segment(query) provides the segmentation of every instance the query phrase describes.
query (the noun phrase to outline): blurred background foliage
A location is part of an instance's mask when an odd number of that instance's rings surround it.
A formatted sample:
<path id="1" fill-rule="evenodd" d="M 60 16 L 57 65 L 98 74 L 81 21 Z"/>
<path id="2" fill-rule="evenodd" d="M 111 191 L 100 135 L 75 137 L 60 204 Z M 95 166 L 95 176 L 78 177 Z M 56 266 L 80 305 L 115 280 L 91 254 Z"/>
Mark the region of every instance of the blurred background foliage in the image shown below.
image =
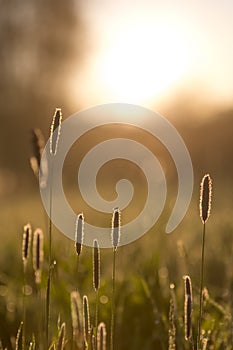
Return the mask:
<path id="1" fill-rule="evenodd" d="M 79 4 L 75 1 L 30 1 L 24 0 L 19 2 L 12 0 L 8 1 L 1 1 L 0 24 L 0 68 L 1 72 L 0 87 L 1 120 L 0 137 L 0 174 L 5 175 L 5 182 L 16 175 L 14 190 L 21 184 L 26 183 L 28 179 L 28 157 L 30 153 L 28 146 L 30 142 L 30 130 L 35 127 L 41 127 L 47 138 L 49 133 L 49 124 L 55 107 L 63 107 L 68 115 L 70 110 L 67 104 L 67 97 L 69 93 L 67 86 L 67 81 L 72 73 L 72 65 L 78 65 L 84 56 L 85 46 L 84 40 L 85 28 L 78 10 Z"/>

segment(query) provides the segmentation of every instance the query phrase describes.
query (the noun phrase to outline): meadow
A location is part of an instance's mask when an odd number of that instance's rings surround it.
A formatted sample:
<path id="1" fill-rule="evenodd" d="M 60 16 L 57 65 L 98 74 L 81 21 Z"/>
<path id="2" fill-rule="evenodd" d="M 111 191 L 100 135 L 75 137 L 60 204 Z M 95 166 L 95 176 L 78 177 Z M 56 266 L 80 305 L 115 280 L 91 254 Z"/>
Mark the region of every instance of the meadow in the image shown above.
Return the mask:
<path id="1" fill-rule="evenodd" d="M 230 186 L 227 180 L 221 178 L 222 172 L 212 171 L 212 155 L 211 162 L 195 170 L 198 159 L 194 160 L 195 177 L 193 198 L 189 209 L 182 223 L 172 234 L 165 235 L 164 228 L 169 213 L 165 211 L 154 227 L 140 239 L 128 245 L 116 248 L 115 263 L 114 300 L 113 296 L 113 249 L 98 249 L 100 268 L 100 275 L 93 277 L 93 265 L 98 264 L 93 257 L 93 248 L 83 246 L 79 256 L 73 242 L 57 231 L 55 227 L 52 228 L 52 246 L 50 251 L 49 221 L 42 206 L 36 178 L 34 190 L 30 193 L 20 193 L 20 197 L 10 196 L 1 201 L 0 220 L 2 242 L 0 250 L 0 327 L 1 349 L 89 349 L 142 350 L 159 349 L 196 349 L 198 333 L 201 262 L 203 225 L 199 213 L 199 195 L 202 176 L 209 171 L 213 180 L 213 193 L 211 214 L 206 226 L 203 307 L 201 330 L 202 341 L 199 349 L 232 349 L 233 340 L 232 305 L 233 272 L 231 267 L 232 259 L 232 231 Z M 35 283 L 35 263 L 32 252 L 32 244 L 22 251 L 24 226 L 30 222 L 33 233 L 39 226 L 44 234 L 44 259 L 38 267 L 41 272 L 41 282 Z M 191 309 L 189 306 L 190 318 L 187 321 L 187 279 L 183 276 L 189 276 L 192 284 Z M 87 321 L 87 306 L 84 317 L 82 303 L 85 298 L 89 303 L 90 325 Z M 112 305 L 115 304 L 113 345 L 111 341 Z M 49 321 L 47 320 L 48 294 L 49 292 Z M 109 217 L 109 230 L 111 230 L 111 217 Z M 48 276 L 50 276 L 49 288 L 48 292 Z M 189 326 L 190 335 L 186 334 Z M 124 223 L 124 215 L 120 220 Z M 97 345 L 97 334 L 99 341 Z"/>

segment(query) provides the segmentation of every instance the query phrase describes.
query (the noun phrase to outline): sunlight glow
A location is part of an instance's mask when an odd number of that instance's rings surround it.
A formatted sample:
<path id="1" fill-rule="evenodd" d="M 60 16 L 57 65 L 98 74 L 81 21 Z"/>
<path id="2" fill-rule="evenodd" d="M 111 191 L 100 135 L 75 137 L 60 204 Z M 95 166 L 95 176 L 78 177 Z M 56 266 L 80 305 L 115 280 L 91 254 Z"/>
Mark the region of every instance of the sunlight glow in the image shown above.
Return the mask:
<path id="1" fill-rule="evenodd" d="M 178 81 L 184 77 L 187 72 L 191 69 L 195 53 L 191 44 L 188 39 L 180 28 L 171 25 L 157 24 L 158 25 L 131 26 L 124 28 L 117 34 L 116 40 L 112 41 L 112 44 L 103 51 L 98 58 L 98 75 L 109 95 L 116 99 L 127 102 L 142 102 L 153 98 L 163 93 Z"/>
<path id="2" fill-rule="evenodd" d="M 183 19 L 171 17 L 166 14 L 166 20 L 161 13 L 158 19 L 146 17 L 146 21 L 137 16 L 133 18 L 115 19 L 115 21 L 97 25 L 98 30 L 93 41 L 93 51 L 86 56 L 83 67 L 73 74 L 70 82 L 71 100 L 76 101 L 78 95 L 83 105 L 114 102 L 120 102 L 149 105 L 160 102 L 177 91 L 189 81 L 194 82 L 200 62 L 203 62 L 203 45 L 201 37 L 193 29 L 192 25 Z"/>

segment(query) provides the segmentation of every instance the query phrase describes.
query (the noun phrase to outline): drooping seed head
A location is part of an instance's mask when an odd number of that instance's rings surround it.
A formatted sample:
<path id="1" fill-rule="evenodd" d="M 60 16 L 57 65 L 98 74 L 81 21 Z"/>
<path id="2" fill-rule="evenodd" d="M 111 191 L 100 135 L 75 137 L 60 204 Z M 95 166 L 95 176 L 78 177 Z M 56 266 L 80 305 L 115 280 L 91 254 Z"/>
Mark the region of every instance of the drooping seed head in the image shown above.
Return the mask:
<path id="1" fill-rule="evenodd" d="M 112 233 L 111 231 L 112 242 L 113 248 L 116 250 L 118 246 L 120 241 L 121 225 L 121 214 L 119 208 L 115 208 L 113 212 L 112 221 Z"/>
<path id="2" fill-rule="evenodd" d="M 85 296 L 83 296 L 83 316 L 84 334 L 84 341 L 87 345 L 88 344 L 88 340 L 90 336 L 91 329 L 90 324 L 89 306 L 88 299 L 88 298 L 85 294 Z"/>
<path id="3" fill-rule="evenodd" d="M 22 249 L 22 258 L 24 265 L 26 265 L 29 257 L 30 251 L 31 242 L 32 230 L 30 223 L 24 225 L 23 232 Z"/>
<path id="4" fill-rule="evenodd" d="M 60 108 L 56 108 L 55 113 L 52 120 L 50 135 L 50 154 L 52 155 L 56 155 L 61 129 L 62 113 Z"/>
<path id="5" fill-rule="evenodd" d="M 200 216 L 203 224 L 205 224 L 207 221 L 210 215 L 211 208 L 212 192 L 212 180 L 209 174 L 206 174 L 202 179 L 200 187 Z"/>
<path id="6" fill-rule="evenodd" d="M 100 251 L 97 239 L 96 238 L 93 242 L 93 286 L 96 292 L 99 288 L 100 284 Z"/>
<path id="7" fill-rule="evenodd" d="M 83 241 L 84 233 L 84 217 L 82 212 L 81 214 L 79 214 L 76 221 L 75 234 L 75 247 L 77 255 L 80 255 L 81 253 Z"/>
<path id="8" fill-rule="evenodd" d="M 105 323 L 101 322 L 98 326 L 97 333 L 97 350 L 106 350 L 106 337 L 107 335 Z"/>
<path id="9" fill-rule="evenodd" d="M 44 137 L 40 129 L 37 128 L 32 130 L 32 148 L 33 154 L 31 158 L 30 159 L 30 164 L 33 171 L 35 175 L 40 181 L 40 186 L 41 188 L 45 188 L 47 184 L 48 172 L 48 161 L 47 156 L 45 153 L 42 158 L 42 156 L 44 149 L 45 144 Z"/>
<path id="10" fill-rule="evenodd" d="M 192 289 L 191 278 L 188 276 L 184 276 L 185 293 L 184 312 L 185 333 L 185 339 L 188 340 L 191 338 L 192 334 Z"/>
<path id="11" fill-rule="evenodd" d="M 32 130 L 32 152 L 33 154 L 30 159 L 30 164 L 36 178 L 40 180 L 40 186 L 41 188 L 45 188 L 47 184 L 48 172 L 48 162 L 46 154 L 44 154 L 42 158 L 42 156 L 45 144 L 44 138 L 42 133 L 40 129 L 37 128 Z"/>
<path id="12" fill-rule="evenodd" d="M 41 282 L 41 267 L 43 262 L 44 256 L 44 235 L 42 230 L 38 228 L 37 228 L 34 233 L 33 238 L 33 266 L 35 273 L 35 282 L 38 284 L 42 283 Z"/>
<path id="13" fill-rule="evenodd" d="M 30 164 L 35 176 L 38 178 L 39 174 L 40 165 L 41 161 L 41 157 L 43 152 L 44 146 L 45 144 L 43 135 L 40 129 L 38 128 L 34 128 L 36 129 L 32 129 L 31 134 L 32 153 L 32 157 L 30 159 Z"/>

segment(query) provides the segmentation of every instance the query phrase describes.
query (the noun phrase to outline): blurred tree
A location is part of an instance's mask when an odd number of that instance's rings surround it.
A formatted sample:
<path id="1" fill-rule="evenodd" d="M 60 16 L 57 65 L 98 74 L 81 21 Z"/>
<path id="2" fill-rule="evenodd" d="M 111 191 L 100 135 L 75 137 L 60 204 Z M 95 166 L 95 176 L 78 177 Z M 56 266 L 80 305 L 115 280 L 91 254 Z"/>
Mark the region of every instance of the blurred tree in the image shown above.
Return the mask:
<path id="1" fill-rule="evenodd" d="M 25 165 L 28 161 L 29 149 L 29 132 L 30 128 L 38 126 L 47 131 L 55 107 L 64 107 L 66 113 L 70 113 L 67 103 L 68 90 L 67 83 L 72 74 L 72 69 L 78 65 L 82 56 L 84 31 L 81 19 L 79 2 L 72 0 L 65 1 L 61 0 L 28 0 L 18 1 L 12 0 L 0 1 L 1 10 L 0 15 L 0 99 L 1 110 L 0 147 L 0 169 L 6 167 L 20 174 L 20 170 L 25 171 Z"/>

